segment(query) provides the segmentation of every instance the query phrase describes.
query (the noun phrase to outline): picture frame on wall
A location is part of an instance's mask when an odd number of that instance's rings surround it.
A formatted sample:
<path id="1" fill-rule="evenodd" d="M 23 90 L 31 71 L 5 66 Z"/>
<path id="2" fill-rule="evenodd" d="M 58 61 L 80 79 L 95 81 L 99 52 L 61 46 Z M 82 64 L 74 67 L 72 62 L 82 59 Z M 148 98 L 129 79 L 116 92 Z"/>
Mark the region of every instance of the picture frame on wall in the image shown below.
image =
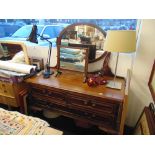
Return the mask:
<path id="1" fill-rule="evenodd" d="M 155 104 L 155 59 L 154 62 L 151 72 L 151 73 L 148 84 L 150 91 L 154 102 Z"/>
<path id="2" fill-rule="evenodd" d="M 149 116 L 149 112 L 148 114 L 149 111 L 147 107 L 145 107 L 142 112 L 136 124 L 134 131 L 134 135 L 150 135 L 150 129 L 149 126 L 150 128 L 149 120 L 150 120 L 148 116 Z"/>

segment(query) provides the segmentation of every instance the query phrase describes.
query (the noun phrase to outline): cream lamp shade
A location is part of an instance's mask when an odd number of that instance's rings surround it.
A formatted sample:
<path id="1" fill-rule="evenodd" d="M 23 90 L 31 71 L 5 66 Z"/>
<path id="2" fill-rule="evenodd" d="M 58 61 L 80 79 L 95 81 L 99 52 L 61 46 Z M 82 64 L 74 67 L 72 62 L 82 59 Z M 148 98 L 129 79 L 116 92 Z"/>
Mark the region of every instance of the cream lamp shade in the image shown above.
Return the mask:
<path id="1" fill-rule="evenodd" d="M 107 35 L 104 46 L 104 51 L 115 52 L 135 52 L 136 48 L 136 31 L 132 30 L 112 30 L 107 32 Z"/>
<path id="2" fill-rule="evenodd" d="M 136 50 L 136 31 L 130 30 L 112 30 L 107 32 L 107 35 L 104 46 L 104 51 L 115 52 L 117 52 L 117 57 L 115 70 L 115 74 L 114 79 L 113 81 L 109 81 L 107 85 L 107 87 L 113 88 L 116 89 L 121 89 L 121 83 L 117 81 L 116 80 L 117 64 L 118 64 L 119 52 L 135 52 Z"/>

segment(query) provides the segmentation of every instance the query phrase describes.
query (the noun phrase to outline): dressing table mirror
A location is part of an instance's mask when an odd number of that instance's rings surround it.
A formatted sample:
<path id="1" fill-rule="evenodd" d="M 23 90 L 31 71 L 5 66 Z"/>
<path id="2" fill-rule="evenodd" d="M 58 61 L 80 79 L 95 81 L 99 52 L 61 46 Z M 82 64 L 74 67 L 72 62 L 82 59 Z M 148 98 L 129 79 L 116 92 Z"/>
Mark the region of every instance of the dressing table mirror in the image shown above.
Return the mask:
<path id="1" fill-rule="evenodd" d="M 99 27 L 93 24 L 83 23 L 78 23 L 70 25 L 63 30 L 62 31 L 57 39 L 57 52 L 58 50 L 57 59 L 57 69 L 65 69 L 72 70 L 84 73 L 85 77 L 87 76 L 88 64 L 89 63 L 97 61 L 102 58 L 104 51 L 103 52 L 104 41 L 106 36 L 106 32 Z"/>

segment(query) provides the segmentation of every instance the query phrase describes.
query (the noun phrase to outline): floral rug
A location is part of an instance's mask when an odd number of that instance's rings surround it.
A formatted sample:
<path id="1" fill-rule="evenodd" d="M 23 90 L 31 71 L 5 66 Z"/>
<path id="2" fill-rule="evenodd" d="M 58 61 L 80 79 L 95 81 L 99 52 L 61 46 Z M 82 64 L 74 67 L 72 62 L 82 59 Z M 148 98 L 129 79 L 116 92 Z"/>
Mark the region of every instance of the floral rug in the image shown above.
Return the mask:
<path id="1" fill-rule="evenodd" d="M 50 125 L 45 121 L 41 120 L 41 119 L 29 116 L 24 115 L 19 113 L 20 112 L 14 112 L 5 110 L 1 108 L 0 109 L 0 135 L 40 135 L 44 134 L 45 129 Z"/>

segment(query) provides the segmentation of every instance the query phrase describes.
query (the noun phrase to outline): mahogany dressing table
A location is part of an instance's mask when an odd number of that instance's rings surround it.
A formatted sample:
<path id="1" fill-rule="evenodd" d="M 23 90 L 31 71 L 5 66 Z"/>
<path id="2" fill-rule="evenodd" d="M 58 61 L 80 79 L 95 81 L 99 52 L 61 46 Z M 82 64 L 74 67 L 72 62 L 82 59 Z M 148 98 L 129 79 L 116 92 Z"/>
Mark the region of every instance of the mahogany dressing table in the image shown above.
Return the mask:
<path id="1" fill-rule="evenodd" d="M 125 79 L 118 79 L 122 84 L 122 89 L 120 90 L 112 89 L 108 88 L 104 85 L 100 85 L 96 87 L 90 87 L 85 83 L 82 82 L 83 76 L 81 73 L 72 71 L 63 70 L 62 74 L 56 77 L 53 74 L 49 79 L 44 79 L 42 74 L 30 78 L 25 80 L 29 87 L 29 101 L 28 105 L 31 107 L 35 107 L 42 110 L 46 109 L 74 119 L 86 121 L 92 124 L 101 127 L 105 131 L 110 134 L 123 134 L 122 129 L 124 124 L 122 124 L 123 119 L 124 106 L 125 102 Z M 104 77 L 106 80 L 111 79 L 111 77 Z"/>
<path id="2" fill-rule="evenodd" d="M 122 83 L 122 87 L 121 90 L 114 89 L 108 88 L 104 85 L 100 85 L 95 87 L 88 87 L 87 83 L 83 83 L 84 77 L 87 78 L 88 72 L 89 50 L 91 49 L 87 48 L 85 49 L 81 47 L 72 47 L 68 45 L 63 46 L 62 38 L 65 38 L 65 34 L 68 34 L 68 32 L 76 31 L 79 36 L 82 27 L 84 30 L 84 34 L 90 35 L 92 41 L 98 38 L 104 38 L 106 34 L 102 29 L 92 24 L 83 24 L 77 23 L 79 24 L 74 24 L 67 27 L 62 31 L 57 39 L 57 65 L 54 71 L 56 74 L 56 71 L 62 71 L 62 74 L 57 76 L 53 75 L 47 79 L 43 78 L 43 75 L 39 73 L 39 74 L 24 81 L 29 86 L 28 101 L 28 107 L 31 109 L 46 110 L 59 113 L 61 115 L 69 117 L 83 122 L 87 122 L 93 125 L 97 126 L 101 129 L 110 134 L 123 134 L 123 129 L 124 125 L 127 103 L 126 87 L 127 88 L 129 83 L 125 83 L 125 80 L 126 79 L 120 78 L 115 79 Z M 93 60 L 93 62 L 97 61 L 103 58 L 105 52 L 100 56 Z M 113 77 L 104 76 L 104 79 L 107 80 L 113 79 Z M 85 52 L 81 52 L 80 50 L 85 50 Z M 71 40 L 76 42 L 79 40 Z M 73 38 L 67 38 L 70 40 Z"/>

